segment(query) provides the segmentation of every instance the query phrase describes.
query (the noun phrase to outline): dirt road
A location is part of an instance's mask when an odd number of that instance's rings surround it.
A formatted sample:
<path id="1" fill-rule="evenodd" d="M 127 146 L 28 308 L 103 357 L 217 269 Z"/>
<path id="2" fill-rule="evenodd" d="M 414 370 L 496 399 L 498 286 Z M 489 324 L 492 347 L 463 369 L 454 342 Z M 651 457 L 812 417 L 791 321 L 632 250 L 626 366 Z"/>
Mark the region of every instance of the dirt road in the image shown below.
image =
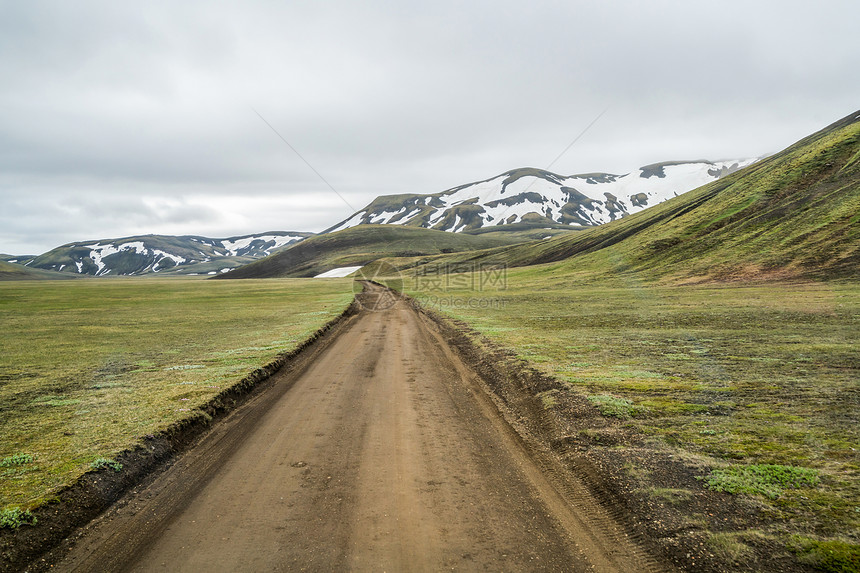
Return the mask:
<path id="1" fill-rule="evenodd" d="M 58 566 L 61 571 L 477 571 L 647 571 L 643 556 L 581 488 L 558 485 L 500 415 L 473 373 L 463 365 L 428 321 L 402 301 L 383 311 L 364 311 L 350 318 L 333 337 L 273 378 L 271 387 L 231 414 L 171 468 L 96 522 Z M 367 293 L 365 303 L 384 293 Z"/>

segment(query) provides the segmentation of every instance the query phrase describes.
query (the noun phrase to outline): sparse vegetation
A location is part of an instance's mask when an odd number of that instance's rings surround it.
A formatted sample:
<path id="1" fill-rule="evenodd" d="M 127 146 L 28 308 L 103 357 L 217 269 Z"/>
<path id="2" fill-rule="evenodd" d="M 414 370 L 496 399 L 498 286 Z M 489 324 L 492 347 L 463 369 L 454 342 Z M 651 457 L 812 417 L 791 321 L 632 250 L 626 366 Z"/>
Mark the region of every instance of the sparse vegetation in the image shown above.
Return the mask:
<path id="1" fill-rule="evenodd" d="M 818 470 L 772 464 L 751 464 L 731 466 L 723 469 L 715 469 L 709 475 L 700 477 L 708 489 L 734 494 L 743 493 L 757 495 L 762 495 L 770 499 L 776 499 L 788 488 L 815 487 L 819 482 Z"/>
<path id="2" fill-rule="evenodd" d="M 545 392 L 538 394 L 538 398 L 540 398 L 544 409 L 551 409 L 557 404 L 557 400 L 555 395 L 557 392 L 557 390 L 550 390 Z"/>
<path id="3" fill-rule="evenodd" d="M 0 529 L 4 528 L 15 529 L 26 524 L 34 524 L 37 522 L 36 518 L 32 514 L 30 510 L 23 510 L 17 507 L 0 509 Z"/>
<path id="4" fill-rule="evenodd" d="M 691 498 L 694 492 L 686 489 L 659 487 L 652 487 L 645 490 L 646 493 L 653 499 L 672 505 L 678 504 Z"/>
<path id="5" fill-rule="evenodd" d="M 112 470 L 116 472 L 120 472 L 123 468 L 123 464 L 111 459 L 100 457 L 95 460 L 89 464 L 90 469 L 97 471 L 103 469 L 108 469 Z"/>
<path id="6" fill-rule="evenodd" d="M 27 464 L 33 461 L 33 456 L 29 454 L 22 453 L 18 453 L 4 458 L 0 461 L 0 468 L 8 468 Z"/>
<path id="7" fill-rule="evenodd" d="M 737 533 L 727 532 L 722 532 L 710 535 L 707 541 L 709 548 L 727 561 L 739 561 L 750 556 L 752 552 L 749 546 L 742 541 Z"/>
<path id="8" fill-rule="evenodd" d="M 589 402 L 596 406 L 603 416 L 623 419 L 627 419 L 636 414 L 636 409 L 631 400 L 611 395 L 602 394 L 588 397 Z"/>
<path id="9" fill-rule="evenodd" d="M 792 538 L 789 548 L 796 553 L 801 561 L 823 571 L 834 573 L 860 573 L 860 544 L 847 542 L 841 539 L 825 540 L 819 540 L 797 535 Z"/>

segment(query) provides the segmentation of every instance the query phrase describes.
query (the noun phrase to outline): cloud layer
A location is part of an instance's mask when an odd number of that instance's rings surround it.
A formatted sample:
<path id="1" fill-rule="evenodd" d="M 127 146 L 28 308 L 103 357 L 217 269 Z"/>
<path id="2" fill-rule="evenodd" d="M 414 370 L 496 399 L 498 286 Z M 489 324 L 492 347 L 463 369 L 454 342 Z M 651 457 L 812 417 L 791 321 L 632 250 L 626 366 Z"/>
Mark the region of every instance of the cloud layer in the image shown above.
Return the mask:
<path id="1" fill-rule="evenodd" d="M 857 2 L 641 2 L 377 2 L 210 3 L 0 2 L 0 200 L 0 253 L 40 253 L 65 242 L 146 233 L 231 235 L 269 230 L 322 230 L 382 193 L 433 192 L 523 166 L 545 167 L 601 113 L 607 111 L 552 168 L 564 174 L 592 171 L 624 172 L 657 160 L 754 156 L 773 152 L 857 109 L 860 78 L 854 71 L 860 50 L 854 27 L 860 12 Z M 256 114 L 262 115 L 341 195 L 335 194 Z"/>

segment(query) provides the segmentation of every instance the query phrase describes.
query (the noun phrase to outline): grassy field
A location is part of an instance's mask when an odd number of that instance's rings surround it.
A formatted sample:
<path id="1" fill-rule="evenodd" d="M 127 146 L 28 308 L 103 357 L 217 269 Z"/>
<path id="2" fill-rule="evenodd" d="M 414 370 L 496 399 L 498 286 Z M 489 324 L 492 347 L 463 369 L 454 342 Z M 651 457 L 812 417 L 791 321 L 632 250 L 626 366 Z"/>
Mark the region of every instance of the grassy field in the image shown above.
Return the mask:
<path id="1" fill-rule="evenodd" d="M 781 465 L 797 468 L 796 476 L 813 476 L 808 483 L 800 479 L 798 488 L 744 490 L 784 524 L 779 531 L 766 531 L 788 544 L 795 533 L 853 544 L 856 559 L 860 537 L 860 286 L 856 283 L 816 283 L 753 285 L 656 286 L 637 281 L 634 275 L 619 276 L 611 281 L 576 281 L 576 274 L 544 266 L 508 270 L 505 290 L 471 288 L 472 281 L 448 281 L 442 287 L 404 280 L 411 294 L 467 323 L 545 372 L 565 382 L 571 391 L 585 394 L 601 412 L 646 435 L 654 447 L 677 450 L 727 472 L 722 477 L 742 481 L 760 466 Z M 546 407 L 552 407 L 553 396 L 546 396 Z"/>
<path id="2" fill-rule="evenodd" d="M 348 306 L 353 296 L 350 280 L 208 281 L 174 278 L 160 279 L 0 282 L 0 510 L 35 507 L 87 470 L 100 458 L 108 460 L 143 436 L 168 426 L 280 353 L 292 349 Z"/>

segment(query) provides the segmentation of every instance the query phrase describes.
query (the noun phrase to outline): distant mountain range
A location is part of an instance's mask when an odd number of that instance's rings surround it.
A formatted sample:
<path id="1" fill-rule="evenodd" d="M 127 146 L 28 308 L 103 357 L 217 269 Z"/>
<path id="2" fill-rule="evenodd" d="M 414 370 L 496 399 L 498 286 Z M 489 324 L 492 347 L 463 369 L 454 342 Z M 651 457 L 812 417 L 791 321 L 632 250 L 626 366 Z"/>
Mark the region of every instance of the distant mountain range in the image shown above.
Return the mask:
<path id="1" fill-rule="evenodd" d="M 483 181 L 468 184 L 430 195 L 409 194 L 380 196 L 359 212 L 324 232 L 336 231 L 363 224 L 397 224 L 457 232 L 473 232 L 492 227 L 515 225 L 521 228 L 543 226 L 588 227 L 603 224 L 644 209 L 716 180 L 756 162 L 752 159 L 711 162 L 705 160 L 682 162 L 666 162 L 649 165 L 624 175 L 593 173 L 565 176 L 534 168 L 516 169 Z"/>
<path id="2" fill-rule="evenodd" d="M 214 275 L 248 263 L 271 254 L 314 234 L 310 233 L 277 231 L 222 239 L 194 236 L 149 235 L 69 243 L 38 256 L 25 258 L 3 257 L 7 262 L 21 264 L 30 268 L 93 276 L 141 275 L 154 273 Z"/>

